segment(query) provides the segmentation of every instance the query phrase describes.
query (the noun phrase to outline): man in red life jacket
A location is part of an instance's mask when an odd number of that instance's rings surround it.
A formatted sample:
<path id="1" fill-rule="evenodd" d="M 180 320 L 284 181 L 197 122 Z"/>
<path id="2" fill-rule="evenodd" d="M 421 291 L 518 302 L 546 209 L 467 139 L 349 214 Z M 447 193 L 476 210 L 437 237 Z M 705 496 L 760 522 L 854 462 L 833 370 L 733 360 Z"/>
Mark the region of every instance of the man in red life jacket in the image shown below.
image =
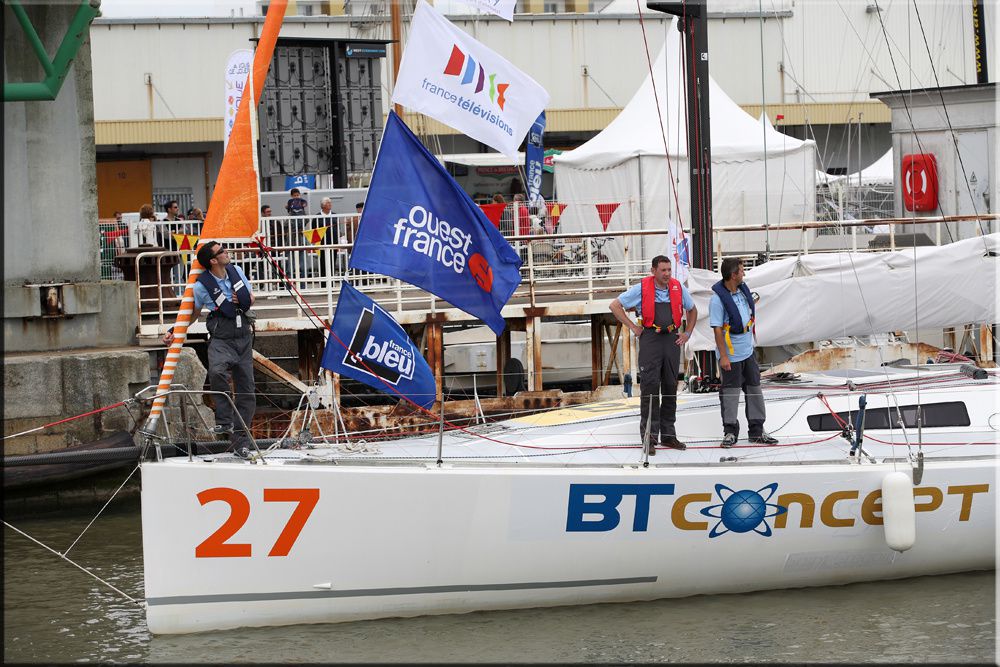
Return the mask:
<path id="1" fill-rule="evenodd" d="M 638 358 L 641 395 L 640 412 L 640 438 L 646 438 L 647 423 L 650 423 L 649 438 L 643 442 L 650 455 L 654 455 L 657 445 L 682 450 L 687 446 L 677 439 L 674 425 L 676 414 L 676 394 L 680 361 L 680 347 L 687 341 L 697 322 L 698 313 L 691 296 L 683 285 L 672 277 L 670 260 L 661 254 L 652 260 L 651 275 L 627 290 L 611 302 L 610 309 L 618 321 L 630 329 L 639 340 Z M 633 322 L 625 309 L 636 309 L 640 316 L 639 323 Z"/>

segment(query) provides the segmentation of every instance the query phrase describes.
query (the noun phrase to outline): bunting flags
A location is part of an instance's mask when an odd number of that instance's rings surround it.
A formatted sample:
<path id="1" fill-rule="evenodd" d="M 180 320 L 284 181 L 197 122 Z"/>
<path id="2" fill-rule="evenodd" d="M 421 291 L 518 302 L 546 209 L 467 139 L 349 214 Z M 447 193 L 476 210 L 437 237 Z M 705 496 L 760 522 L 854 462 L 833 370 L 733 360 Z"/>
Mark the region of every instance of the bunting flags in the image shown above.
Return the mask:
<path id="1" fill-rule="evenodd" d="M 334 372 L 351 378 L 389 394 L 397 393 L 425 408 L 429 408 L 436 399 L 436 384 L 434 376 L 426 361 L 401 326 L 384 310 L 345 281 L 342 285 L 334 318 L 321 361 L 320 366 Z"/>
<path id="2" fill-rule="evenodd" d="M 492 203 L 490 204 L 483 204 L 479 205 L 488 219 L 499 229 L 501 219 L 504 211 L 508 205 L 507 203 Z"/>
<path id="3" fill-rule="evenodd" d="M 171 234 L 175 242 L 177 250 L 184 253 L 182 256 L 185 263 L 189 260 L 187 258 L 189 253 L 195 250 L 199 237 L 198 235 L 180 234 L 175 234 Z"/>
<path id="4" fill-rule="evenodd" d="M 413 15 L 410 31 L 392 98 L 393 102 L 430 116 L 515 159 L 520 145 L 528 130 L 548 101 L 549 95 L 541 86 L 502 57 L 457 28 L 423 0 L 420 0 Z"/>
<path id="5" fill-rule="evenodd" d="M 555 202 L 546 203 L 546 206 L 548 214 L 547 219 L 551 221 L 550 226 L 551 228 L 546 230 L 548 234 L 554 233 L 558 226 L 560 217 L 566 211 L 566 205 Z"/>
<path id="6" fill-rule="evenodd" d="M 308 243 L 318 246 L 323 243 L 329 226 L 325 226 L 312 229 L 303 230 L 302 233 Z M 318 256 L 322 252 L 318 249 L 313 251 Z"/>
<path id="7" fill-rule="evenodd" d="M 595 205 L 604 230 L 607 231 L 608 226 L 614 213 L 620 205 L 620 203 L 599 203 Z"/>
<path id="8" fill-rule="evenodd" d="M 520 258 L 491 222 L 394 112 L 390 111 L 350 260 L 350 267 L 395 277 L 432 293 L 485 322 L 499 336 L 506 324 L 500 312 L 520 282 Z"/>

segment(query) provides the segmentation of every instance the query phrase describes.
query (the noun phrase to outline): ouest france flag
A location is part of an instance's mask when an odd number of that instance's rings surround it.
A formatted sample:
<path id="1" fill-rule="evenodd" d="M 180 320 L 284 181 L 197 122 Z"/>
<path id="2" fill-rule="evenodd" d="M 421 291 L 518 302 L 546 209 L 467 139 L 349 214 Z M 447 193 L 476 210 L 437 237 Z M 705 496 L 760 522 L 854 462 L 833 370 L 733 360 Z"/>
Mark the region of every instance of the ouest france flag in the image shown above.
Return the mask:
<path id="1" fill-rule="evenodd" d="M 423 0 L 418 1 L 392 98 L 393 102 L 429 116 L 450 126 L 516 160 L 519 146 L 533 123 L 548 103 L 549 95 L 538 83 L 503 58 L 455 26 Z"/>
<path id="2" fill-rule="evenodd" d="M 483 321 L 499 336 L 507 325 L 500 312 L 520 283 L 521 258 L 486 216 L 395 113 L 390 110 L 350 259 L 350 267 L 394 277 L 430 292 Z"/>
<path id="3" fill-rule="evenodd" d="M 364 383 L 382 392 L 403 397 L 424 408 L 428 408 L 434 403 L 436 395 L 435 378 L 426 361 L 406 333 L 390 314 L 348 283 L 343 282 L 330 334 L 320 363 L 321 367 Z"/>

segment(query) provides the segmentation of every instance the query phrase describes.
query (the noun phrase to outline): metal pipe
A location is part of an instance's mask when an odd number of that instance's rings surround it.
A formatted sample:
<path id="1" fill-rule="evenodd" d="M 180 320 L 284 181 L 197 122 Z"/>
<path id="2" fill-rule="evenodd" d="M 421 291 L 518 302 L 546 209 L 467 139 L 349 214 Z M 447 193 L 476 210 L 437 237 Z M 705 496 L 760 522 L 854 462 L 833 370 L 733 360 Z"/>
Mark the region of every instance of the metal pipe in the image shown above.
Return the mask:
<path id="1" fill-rule="evenodd" d="M 18 18 L 33 49 L 47 75 L 42 82 L 17 82 L 4 84 L 4 101 L 50 101 L 56 98 L 67 75 L 73 60 L 82 44 L 89 35 L 89 27 L 94 18 L 99 14 L 99 0 L 82 1 L 68 28 L 54 59 L 49 61 L 39 38 L 32 25 L 30 30 L 24 24 L 31 25 L 19 2 L 14 0 L 9 3 L 17 15 L 16 7 L 22 11 Z"/>

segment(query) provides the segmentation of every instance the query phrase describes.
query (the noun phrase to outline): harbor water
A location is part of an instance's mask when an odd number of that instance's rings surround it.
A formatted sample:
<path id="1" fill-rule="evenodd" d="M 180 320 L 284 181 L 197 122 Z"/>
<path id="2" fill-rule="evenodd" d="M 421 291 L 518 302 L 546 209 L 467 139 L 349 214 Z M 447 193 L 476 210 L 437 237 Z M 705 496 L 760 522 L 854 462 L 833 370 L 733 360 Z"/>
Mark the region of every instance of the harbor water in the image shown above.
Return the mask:
<path id="1" fill-rule="evenodd" d="M 837 662 L 996 662 L 995 574 L 991 571 L 842 586 L 630 603 L 493 612 L 322 625 L 307 625 L 170 636 L 151 636 L 140 607 L 8 527 L 4 527 L 4 663 L 112 662 L 225 663 L 274 662 Z M 76 542 L 95 512 L 9 520 L 15 527 L 72 559 L 136 600 L 141 600 L 143 586 L 140 518 L 137 499 L 115 501 Z"/>

